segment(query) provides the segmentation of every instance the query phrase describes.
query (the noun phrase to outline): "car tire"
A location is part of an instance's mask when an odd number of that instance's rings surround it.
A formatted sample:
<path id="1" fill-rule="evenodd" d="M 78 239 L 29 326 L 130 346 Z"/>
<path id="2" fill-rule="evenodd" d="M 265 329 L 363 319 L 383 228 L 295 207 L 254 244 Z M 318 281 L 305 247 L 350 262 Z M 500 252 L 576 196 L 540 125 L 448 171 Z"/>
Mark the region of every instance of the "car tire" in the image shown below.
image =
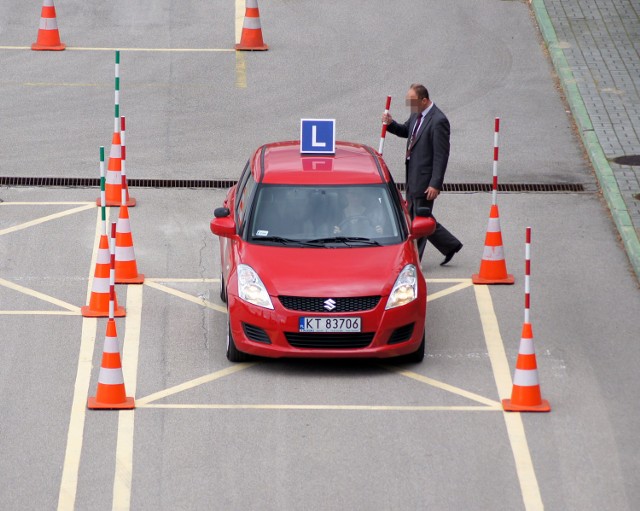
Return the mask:
<path id="1" fill-rule="evenodd" d="M 420 345 L 417 350 L 412 353 L 398 357 L 396 360 L 401 363 L 421 363 L 424 359 L 425 355 L 426 341 L 425 336 L 425 332 L 423 331 L 422 341 Z"/>
<path id="2" fill-rule="evenodd" d="M 231 362 L 245 362 L 250 360 L 250 355 L 247 354 L 238 350 L 235 344 L 231 330 L 230 321 L 228 321 L 227 336 L 227 342 L 226 353 L 227 359 Z"/>
<path id="3" fill-rule="evenodd" d="M 226 285 L 224 279 L 223 275 L 221 273 L 220 278 L 220 285 L 219 296 L 223 303 L 226 303 L 227 301 Z"/>

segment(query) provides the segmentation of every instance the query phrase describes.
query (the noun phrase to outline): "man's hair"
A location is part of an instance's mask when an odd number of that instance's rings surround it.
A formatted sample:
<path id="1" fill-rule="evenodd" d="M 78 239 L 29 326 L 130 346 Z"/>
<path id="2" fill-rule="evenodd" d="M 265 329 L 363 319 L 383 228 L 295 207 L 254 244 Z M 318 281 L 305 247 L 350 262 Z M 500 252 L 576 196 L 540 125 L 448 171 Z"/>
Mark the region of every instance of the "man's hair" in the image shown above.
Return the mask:
<path id="1" fill-rule="evenodd" d="M 410 89 L 414 90 L 419 99 L 430 99 L 429 97 L 429 93 L 427 89 L 424 85 L 417 83 L 413 83 L 415 84 L 411 84 Z"/>

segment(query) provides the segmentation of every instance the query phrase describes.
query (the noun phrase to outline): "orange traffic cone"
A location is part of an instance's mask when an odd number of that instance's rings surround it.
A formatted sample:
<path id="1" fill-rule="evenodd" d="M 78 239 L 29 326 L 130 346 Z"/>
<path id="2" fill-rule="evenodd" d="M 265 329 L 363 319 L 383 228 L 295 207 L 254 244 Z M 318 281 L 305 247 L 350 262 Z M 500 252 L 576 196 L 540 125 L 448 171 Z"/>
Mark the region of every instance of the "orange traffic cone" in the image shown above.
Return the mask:
<path id="1" fill-rule="evenodd" d="M 49 50 L 58 51 L 63 50 L 67 47 L 60 39 L 55 8 L 53 0 L 44 0 L 43 3 L 37 40 L 31 47 L 32 50 Z"/>
<path id="2" fill-rule="evenodd" d="M 245 5 L 246 7 L 240 43 L 235 45 L 235 50 L 268 50 L 268 47 L 263 40 L 258 5 L 257 0 L 246 0 Z"/>
<path id="3" fill-rule="evenodd" d="M 480 267 L 479 273 L 472 275 L 472 282 L 475 284 L 513 284 L 515 279 L 513 275 L 507 273 L 503 247 L 499 216 L 499 212 L 497 204 L 492 204 L 490 212 L 490 216 L 485 241 L 485 245 Z"/>
<path id="4" fill-rule="evenodd" d="M 121 206 L 122 181 L 121 176 L 121 164 L 122 152 L 120 131 L 114 131 L 112 138 L 112 143 L 109 157 L 105 183 L 106 201 L 106 206 Z M 136 203 L 135 199 L 129 197 L 127 192 L 127 206 L 134 207 Z M 96 206 L 102 206 L 101 201 L 99 197 L 96 201 Z"/>
<path id="5" fill-rule="evenodd" d="M 541 394 L 538 376 L 536 359 L 533 341 L 532 328 L 530 323 L 525 322 L 523 326 L 518 357 L 513 382 L 513 386 L 511 399 L 502 399 L 503 409 L 507 411 L 516 411 L 547 412 L 551 409 L 548 401 L 541 398 Z"/>
<path id="6" fill-rule="evenodd" d="M 108 239 L 106 234 L 101 235 L 90 299 L 89 305 L 81 307 L 81 313 L 83 317 L 109 317 L 110 287 L 110 252 Z M 114 315 L 117 317 L 125 316 L 125 309 L 117 305 L 117 298 L 114 297 Z"/>
<path id="7" fill-rule="evenodd" d="M 135 403 L 134 398 L 126 396 L 125 388 L 117 335 L 115 319 L 111 318 L 107 322 L 107 326 L 102 359 L 99 375 L 96 396 L 88 398 L 87 405 L 89 409 L 131 409 L 135 408 Z"/>
<path id="8" fill-rule="evenodd" d="M 119 218 L 117 223 L 115 261 L 115 283 L 122 284 L 142 284 L 144 281 L 144 275 L 138 273 L 128 210 L 127 205 L 121 205 Z"/>

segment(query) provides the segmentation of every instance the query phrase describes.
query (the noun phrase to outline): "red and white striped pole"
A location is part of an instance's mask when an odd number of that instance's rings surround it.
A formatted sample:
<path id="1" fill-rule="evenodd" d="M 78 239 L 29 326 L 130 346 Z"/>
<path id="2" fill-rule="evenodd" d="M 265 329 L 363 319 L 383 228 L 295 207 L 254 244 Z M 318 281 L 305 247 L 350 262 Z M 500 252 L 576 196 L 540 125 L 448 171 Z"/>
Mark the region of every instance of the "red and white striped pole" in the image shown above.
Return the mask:
<path id="1" fill-rule="evenodd" d="M 121 150 L 121 206 L 127 206 L 127 198 L 128 190 L 126 176 L 126 154 L 125 123 L 125 117 L 121 115 L 120 120 Z"/>
<path id="2" fill-rule="evenodd" d="M 115 261 L 116 239 L 116 222 L 112 222 L 111 225 L 110 241 L 109 245 L 110 249 L 110 262 L 109 285 L 109 319 L 114 320 L 115 306 Z"/>
<path id="3" fill-rule="evenodd" d="M 531 263 L 530 259 L 531 253 L 530 247 L 531 243 L 531 227 L 526 227 L 525 259 L 525 300 L 524 319 L 524 323 L 529 324 L 530 322 L 530 277 Z"/>
<path id="4" fill-rule="evenodd" d="M 499 147 L 498 143 L 499 137 L 499 132 L 500 118 L 496 117 L 494 127 L 494 145 L 493 168 L 493 173 L 492 196 L 492 205 L 497 205 L 497 195 L 498 183 L 497 170 L 499 155 Z"/>
<path id="5" fill-rule="evenodd" d="M 378 151 L 381 155 L 383 152 L 383 148 L 387 130 L 387 124 L 383 122 L 382 126 L 381 135 L 379 146 L 379 151 Z M 385 109 L 384 113 L 388 115 L 390 107 L 391 101 L 391 96 L 387 96 Z"/>

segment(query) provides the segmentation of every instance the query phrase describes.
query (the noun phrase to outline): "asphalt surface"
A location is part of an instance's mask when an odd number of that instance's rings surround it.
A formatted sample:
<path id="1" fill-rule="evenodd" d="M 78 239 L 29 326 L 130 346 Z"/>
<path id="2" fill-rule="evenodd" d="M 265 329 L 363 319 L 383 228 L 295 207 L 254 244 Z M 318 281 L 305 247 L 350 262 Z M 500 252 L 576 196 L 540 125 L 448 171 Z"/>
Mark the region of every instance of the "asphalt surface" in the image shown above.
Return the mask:
<path id="1" fill-rule="evenodd" d="M 113 124 L 113 48 L 121 48 L 121 107 L 127 118 L 127 172 L 134 178 L 236 179 L 251 151 L 264 142 L 297 138 L 300 117 L 336 117 L 338 138 L 377 145 L 385 96 L 392 95 L 392 115 L 401 120 L 408 114 L 402 100 L 410 81 L 424 81 L 451 121 L 453 150 L 446 181 L 453 183 L 491 182 L 494 116 L 501 116 L 499 180 L 505 183 L 583 184 L 584 193 L 511 193 L 498 195 L 508 270 L 516 276 L 515 286 L 473 286 L 468 279 L 478 270 L 491 201 L 486 193 L 445 193 L 438 200 L 436 216 L 466 244 L 448 267 L 439 267 L 440 255 L 429 246 L 422 265 L 429 287 L 427 355 L 422 364 L 400 366 L 389 362 L 259 361 L 253 365 L 229 364 L 224 355 L 226 312 L 217 295 L 218 243 L 207 227 L 214 208 L 222 202 L 226 190 L 131 188 L 138 205 L 130 210 L 138 267 L 148 278 L 143 286 L 117 286 L 118 299 L 128 316 L 117 321 L 127 393 L 137 398 L 135 412 L 88 411 L 85 398 L 95 394 L 106 320 L 82 319 L 77 309 L 87 302 L 100 226 L 95 189 L 1 187 L 0 196 L 0 340 L 4 349 L 0 373 L 0 506 L 4 509 L 569 509 L 634 509 L 640 498 L 638 474 L 637 325 L 640 297 L 628 254 L 598 188 L 599 170 L 587 160 L 575 119 L 557 88 L 552 64 L 528 3 L 498 1 L 414 2 L 271 2 L 260 10 L 267 53 L 234 53 L 236 8 L 229 2 L 116 2 L 101 4 L 61 0 L 56 7 L 65 52 L 32 52 L 39 12 L 37 7 L 0 0 L 1 115 L 0 176 L 97 176 L 98 145 L 109 146 Z M 502 413 L 500 399 L 509 397 L 523 320 L 524 227 L 532 226 L 532 320 L 543 397 L 552 404 L 550 414 Z M 399 182 L 404 143 L 389 135 L 383 151 Z"/>

